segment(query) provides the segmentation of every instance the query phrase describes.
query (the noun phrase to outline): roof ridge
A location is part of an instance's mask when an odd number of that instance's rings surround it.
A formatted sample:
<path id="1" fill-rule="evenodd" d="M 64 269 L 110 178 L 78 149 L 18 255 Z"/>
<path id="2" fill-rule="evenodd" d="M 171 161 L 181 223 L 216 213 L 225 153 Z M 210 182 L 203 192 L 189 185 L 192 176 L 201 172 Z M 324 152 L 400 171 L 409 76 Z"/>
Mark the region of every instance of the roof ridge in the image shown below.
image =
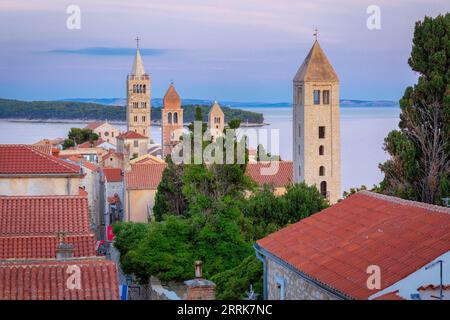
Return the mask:
<path id="1" fill-rule="evenodd" d="M 362 194 L 381 200 L 387 201 L 398 204 L 403 205 L 412 206 L 418 208 L 426 209 L 428 210 L 450 214 L 450 208 L 448 208 L 441 206 L 410 200 L 403 199 L 393 196 L 378 193 L 366 190 L 362 190 L 356 193 L 358 194 Z"/>
<path id="2" fill-rule="evenodd" d="M 47 199 L 56 198 L 66 199 L 64 198 L 74 199 L 78 198 L 83 199 L 87 197 L 85 196 L 77 194 L 73 195 L 15 195 L 11 196 L 5 195 L 0 195 L 0 198 L 16 199 L 17 198 L 21 199 L 30 198 L 43 198 Z"/>
<path id="3" fill-rule="evenodd" d="M 44 153 L 29 145 L 23 145 L 29 150 L 30 150 L 38 155 L 51 161 L 56 164 L 58 164 L 65 167 L 67 169 L 76 171 L 74 170 L 76 169 L 72 166 L 80 167 L 78 165 L 74 165 L 70 164 L 65 161 L 48 154 Z M 77 173 L 81 173 L 79 169 Z"/>

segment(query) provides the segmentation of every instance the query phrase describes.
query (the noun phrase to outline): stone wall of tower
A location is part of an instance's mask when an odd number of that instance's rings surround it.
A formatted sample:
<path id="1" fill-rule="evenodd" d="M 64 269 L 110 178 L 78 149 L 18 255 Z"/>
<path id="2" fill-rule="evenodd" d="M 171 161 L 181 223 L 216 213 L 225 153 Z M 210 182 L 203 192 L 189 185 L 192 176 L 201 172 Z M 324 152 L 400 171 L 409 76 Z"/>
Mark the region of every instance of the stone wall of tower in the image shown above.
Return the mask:
<path id="1" fill-rule="evenodd" d="M 162 108 L 162 145 L 163 158 L 170 154 L 175 146 L 179 143 L 183 128 L 183 110 L 181 107 L 177 109 L 170 109 Z M 176 113 L 177 121 L 175 124 L 174 119 Z M 169 118 L 173 119 L 170 124 Z"/>
<path id="2" fill-rule="evenodd" d="M 310 82 L 298 81 L 294 81 L 293 130 L 293 138 L 294 178 L 297 182 L 304 181 L 309 185 L 316 185 L 319 190 L 322 181 L 326 181 L 328 193 L 327 197 L 331 203 L 336 203 L 341 196 L 340 163 L 340 123 L 339 100 L 339 82 L 328 82 L 314 81 Z M 322 94 L 324 90 L 329 90 L 330 94 L 330 103 L 327 105 L 323 104 Z M 317 105 L 314 104 L 314 90 L 320 90 L 321 94 L 321 104 Z M 325 138 L 319 138 L 319 127 L 325 127 Z M 325 168 L 323 176 L 320 175 L 320 169 L 321 165 Z M 320 154 L 321 145 L 323 148 L 323 155 Z"/>
<path id="3" fill-rule="evenodd" d="M 151 93 L 150 78 L 147 74 L 139 76 L 129 75 L 127 81 L 127 131 L 133 131 L 148 137 L 151 141 L 151 134 L 150 130 L 151 118 L 150 114 L 151 106 Z M 141 90 L 132 90 L 135 88 L 139 88 Z"/>
<path id="4" fill-rule="evenodd" d="M 225 121 L 223 112 L 218 105 L 217 106 L 213 106 L 208 116 L 208 124 L 211 137 L 215 140 L 218 137 L 222 136 L 224 133 L 224 125 Z"/>

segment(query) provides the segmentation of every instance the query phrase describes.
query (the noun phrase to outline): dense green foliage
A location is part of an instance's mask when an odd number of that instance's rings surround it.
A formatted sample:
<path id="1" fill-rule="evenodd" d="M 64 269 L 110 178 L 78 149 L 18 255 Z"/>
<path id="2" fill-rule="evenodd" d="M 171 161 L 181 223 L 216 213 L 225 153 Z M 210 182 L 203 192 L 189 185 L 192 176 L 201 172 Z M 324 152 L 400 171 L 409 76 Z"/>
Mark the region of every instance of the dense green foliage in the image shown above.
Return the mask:
<path id="1" fill-rule="evenodd" d="M 379 166 L 385 175 L 384 179 L 380 185 L 381 192 L 423 202 L 441 204 L 441 198 L 449 196 L 450 166 L 450 13 L 433 18 L 427 17 L 416 23 L 413 39 L 411 55 L 408 61 L 409 65 L 419 76 L 417 84 L 407 88 L 400 102 L 401 111 L 399 129 L 389 133 L 385 140 L 384 148 L 392 158 Z"/>
<path id="2" fill-rule="evenodd" d="M 71 128 L 68 134 L 68 138 L 64 141 L 63 146 L 64 149 L 66 149 L 74 146 L 88 141 L 92 143 L 93 142 L 99 139 L 99 136 L 90 129 L 88 128 Z"/>
<path id="3" fill-rule="evenodd" d="M 95 120 L 126 121 L 126 109 L 122 106 L 118 106 L 104 105 L 92 103 L 57 101 L 33 101 L 29 102 L 16 100 L 0 99 L 0 119 L 17 119 L 40 120 L 54 119 L 61 120 Z M 222 107 L 226 119 L 238 119 L 244 122 L 255 123 L 263 123 L 264 119 L 262 114 L 243 110 L 226 107 Z M 199 106 L 203 114 L 203 121 L 207 121 L 208 114 L 211 106 L 207 105 L 183 105 L 183 114 L 184 122 L 192 122 L 195 118 L 195 109 Z M 151 107 L 151 119 L 154 121 L 160 121 L 161 117 L 161 108 L 157 107 Z"/>

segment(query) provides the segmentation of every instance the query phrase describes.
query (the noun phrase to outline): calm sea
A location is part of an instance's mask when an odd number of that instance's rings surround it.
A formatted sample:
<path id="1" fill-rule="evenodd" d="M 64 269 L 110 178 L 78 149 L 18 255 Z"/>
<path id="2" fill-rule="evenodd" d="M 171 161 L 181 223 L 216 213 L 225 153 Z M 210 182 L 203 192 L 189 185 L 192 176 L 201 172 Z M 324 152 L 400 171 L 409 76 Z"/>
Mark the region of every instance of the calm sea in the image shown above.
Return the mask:
<path id="1" fill-rule="evenodd" d="M 390 130 L 397 128 L 400 110 L 396 108 L 341 108 L 341 148 L 342 190 L 347 190 L 351 187 L 363 185 L 371 186 L 381 181 L 382 175 L 378 168 L 378 164 L 387 160 L 387 155 L 382 148 L 384 138 Z M 0 120 L 0 144 L 15 143 L 33 143 L 44 138 L 66 137 L 68 130 L 72 127 L 83 127 L 86 122 L 25 122 Z M 279 147 L 272 149 L 274 154 L 279 153 L 284 161 L 292 158 L 292 108 L 260 108 L 254 107 L 247 110 L 263 113 L 265 120 L 269 125 L 260 128 L 268 131 L 268 138 L 258 141 L 270 149 L 270 130 L 279 135 Z M 152 139 L 159 144 L 161 137 L 161 127 L 152 127 Z M 120 130 L 125 130 L 125 124 L 116 124 Z M 255 147 L 257 142 L 253 141 L 250 146 Z M 259 128 L 252 128 L 258 134 Z M 265 137 L 262 133 L 258 137 Z"/>

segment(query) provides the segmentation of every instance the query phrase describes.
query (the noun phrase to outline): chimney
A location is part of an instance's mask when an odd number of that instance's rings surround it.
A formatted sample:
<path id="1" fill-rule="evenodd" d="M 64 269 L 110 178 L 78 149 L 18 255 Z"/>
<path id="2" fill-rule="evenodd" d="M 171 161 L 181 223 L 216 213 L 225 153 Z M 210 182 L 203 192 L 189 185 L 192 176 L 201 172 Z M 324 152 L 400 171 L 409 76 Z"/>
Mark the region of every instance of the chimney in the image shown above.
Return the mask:
<path id="1" fill-rule="evenodd" d="M 187 300 L 215 300 L 215 284 L 211 281 L 202 278 L 202 261 L 195 261 L 195 278 L 191 280 L 185 281 L 185 283 L 187 286 Z"/>
<path id="2" fill-rule="evenodd" d="M 73 258 L 74 254 L 73 245 L 71 244 L 66 244 L 65 241 L 65 234 L 63 233 L 58 233 L 57 237 L 58 239 L 58 243 L 56 249 L 56 259 L 64 259 Z"/>

